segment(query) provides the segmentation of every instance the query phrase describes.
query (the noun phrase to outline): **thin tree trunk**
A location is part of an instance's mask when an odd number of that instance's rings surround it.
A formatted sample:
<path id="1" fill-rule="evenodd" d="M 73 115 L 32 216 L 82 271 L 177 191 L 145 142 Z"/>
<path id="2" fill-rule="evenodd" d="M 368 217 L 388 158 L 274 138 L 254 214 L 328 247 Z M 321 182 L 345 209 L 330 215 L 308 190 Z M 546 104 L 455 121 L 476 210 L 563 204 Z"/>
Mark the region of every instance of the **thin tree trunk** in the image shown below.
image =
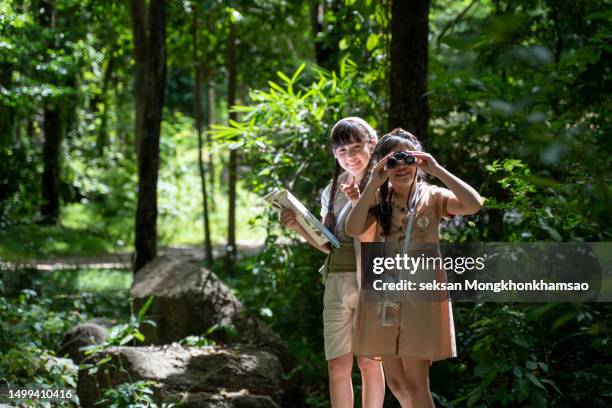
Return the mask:
<path id="1" fill-rule="evenodd" d="M 57 224 L 59 220 L 60 204 L 60 149 L 62 138 L 62 118 L 60 105 L 55 101 L 49 99 L 44 102 L 43 117 L 43 130 L 44 134 L 43 155 L 43 171 L 41 187 L 42 201 L 40 210 L 43 222 L 49 224 Z M 40 5 L 39 23 L 44 27 L 51 29 L 55 29 L 55 10 L 53 1 L 47 0 L 41 0 Z M 51 43 L 48 48 L 55 48 L 55 44 Z"/>
<path id="2" fill-rule="evenodd" d="M 206 114 L 205 118 L 207 131 L 211 130 L 212 125 L 215 121 L 215 112 L 214 110 L 215 98 L 213 77 L 214 75 L 212 67 L 209 64 L 209 66 L 205 73 L 206 77 L 206 87 L 207 91 L 206 96 Z M 213 143 L 211 134 L 207 133 L 206 139 L 208 152 L 208 160 L 209 188 L 211 200 L 211 211 L 215 212 L 216 206 L 214 198 L 216 181 L 213 152 Z M 206 28 L 209 33 L 213 31 L 213 26 L 211 18 L 211 13 L 207 13 L 206 22 Z"/>
<path id="3" fill-rule="evenodd" d="M 131 0 L 130 7 L 132 22 L 135 60 L 136 142 L 138 165 L 138 199 L 135 224 L 135 255 L 133 269 L 135 273 L 156 256 L 157 246 L 157 188 L 159 161 L 159 151 L 160 131 L 165 90 L 166 74 L 165 45 L 165 17 L 166 8 L 164 0 L 150 0 L 149 9 L 145 11 L 145 0 Z"/>
<path id="4" fill-rule="evenodd" d="M 104 151 L 108 143 L 108 128 L 107 130 L 109 104 L 108 103 L 108 95 L 107 95 L 110 82 L 113 74 L 114 64 L 114 55 L 113 57 L 114 47 L 110 50 L 107 64 L 104 71 L 102 87 L 101 92 L 98 98 L 97 102 L 101 103 L 101 109 L 94 105 L 93 109 L 97 111 L 101 114 L 100 123 L 98 130 L 97 144 L 98 154 L 103 157 Z"/>
<path id="5" fill-rule="evenodd" d="M 43 127 L 44 133 L 43 158 L 42 193 L 42 198 L 41 213 L 44 223 L 51 224 L 57 224 L 59 219 L 60 201 L 60 148 L 62 137 L 62 133 L 61 115 L 59 107 L 54 104 L 50 103 L 44 107 L 44 123 Z"/>
<path id="6" fill-rule="evenodd" d="M 211 130 L 214 119 L 214 105 L 215 101 L 213 83 L 210 73 L 208 73 L 206 83 L 207 92 L 206 95 L 206 114 L 205 118 L 207 131 Z M 209 188 L 210 196 L 214 197 L 215 185 L 215 178 L 214 157 L 212 151 L 213 146 L 211 133 L 207 133 L 206 139 L 208 152 L 208 164 L 209 182 L 210 186 Z M 211 211 L 214 211 L 216 207 L 214 199 L 211 199 Z"/>
<path id="7" fill-rule="evenodd" d="M 560 58 L 562 52 L 563 46 L 563 35 L 560 22 L 558 10 L 558 5 L 556 1 L 552 1 L 550 4 L 551 14 L 552 19 L 554 24 L 556 36 L 555 53 L 554 52 L 555 58 L 555 64 L 559 64 Z"/>
<path id="8" fill-rule="evenodd" d="M 391 30 L 392 35 L 390 57 L 391 62 L 390 83 L 390 96 L 389 129 L 400 127 L 412 132 L 424 143 L 426 143 L 429 112 L 427 93 L 428 37 L 428 22 L 429 0 L 413 0 L 411 1 L 393 1 L 392 7 Z"/>
<path id="9" fill-rule="evenodd" d="M 7 104 L 0 109 L 0 143 L 6 143 L 7 147 L 13 140 L 14 130 L 15 124 L 18 120 L 16 116 L 16 109 L 13 107 Z M 7 90 L 11 90 L 13 86 L 12 79 L 14 68 L 13 63 L 0 62 L 0 87 Z"/>
<path id="10" fill-rule="evenodd" d="M 192 6 L 193 19 L 192 24 L 193 60 L 195 81 L 194 98 L 194 107 L 195 123 L 198 140 L 198 164 L 201 182 L 203 211 L 204 247 L 206 264 L 211 267 L 213 260 L 212 249 L 210 236 L 209 223 L 208 203 L 206 183 L 206 177 L 205 164 L 203 160 L 203 141 L 201 121 L 201 67 L 198 55 L 198 30 L 197 11 L 195 3 Z"/>
<path id="11" fill-rule="evenodd" d="M 230 272 L 235 263 L 237 251 L 236 250 L 236 237 L 235 233 L 236 227 L 235 219 L 236 199 L 237 167 L 237 154 L 236 150 L 232 149 L 229 154 L 229 161 L 228 165 L 229 175 L 228 186 L 229 190 L 228 215 L 228 235 L 226 251 L 226 270 Z M 234 23 L 230 16 L 230 29 L 228 43 L 228 71 L 229 75 L 228 80 L 228 109 L 235 105 L 236 81 L 236 62 L 235 57 L 236 47 L 235 42 L 236 36 Z M 236 120 L 236 113 L 233 112 L 229 113 L 229 120 Z"/>

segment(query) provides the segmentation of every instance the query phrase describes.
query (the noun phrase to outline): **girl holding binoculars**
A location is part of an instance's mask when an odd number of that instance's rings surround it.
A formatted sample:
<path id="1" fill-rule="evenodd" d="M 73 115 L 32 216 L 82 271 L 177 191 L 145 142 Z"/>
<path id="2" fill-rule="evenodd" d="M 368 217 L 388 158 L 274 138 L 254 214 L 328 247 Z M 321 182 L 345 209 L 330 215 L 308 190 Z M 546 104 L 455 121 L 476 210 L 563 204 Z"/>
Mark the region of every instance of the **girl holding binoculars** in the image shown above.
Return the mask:
<path id="1" fill-rule="evenodd" d="M 349 236 L 358 237 L 374 226 L 373 241 L 390 242 L 421 243 L 439 243 L 438 227 L 441 217 L 475 214 L 482 207 L 483 199 L 473 188 L 440 165 L 431 155 L 423 151 L 417 137 L 402 129 L 395 129 L 379 141 L 373 154 L 376 163 L 373 167 L 370 178 L 346 219 L 345 231 Z M 447 301 L 400 303 L 395 310 L 395 324 L 381 322 L 380 303 L 365 302 L 362 294 L 359 303 L 353 339 L 352 351 L 358 355 L 374 358 L 381 357 L 388 386 L 404 408 L 435 407 L 429 387 L 429 366 L 434 361 L 457 356 L 451 303 Z M 424 182 L 425 173 L 435 176 L 445 184 L 447 188 L 441 188 Z"/>

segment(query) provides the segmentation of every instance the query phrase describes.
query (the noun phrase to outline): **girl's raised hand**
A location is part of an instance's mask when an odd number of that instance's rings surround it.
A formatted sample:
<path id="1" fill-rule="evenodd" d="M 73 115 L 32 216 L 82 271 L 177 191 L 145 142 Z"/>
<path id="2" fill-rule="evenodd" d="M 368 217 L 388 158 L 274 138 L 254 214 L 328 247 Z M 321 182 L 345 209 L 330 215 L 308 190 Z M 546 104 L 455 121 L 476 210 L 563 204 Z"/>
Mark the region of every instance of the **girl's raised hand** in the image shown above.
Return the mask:
<path id="1" fill-rule="evenodd" d="M 388 178 L 388 169 L 386 168 L 387 160 L 394 153 L 390 153 L 384 157 L 374 165 L 369 183 L 371 183 L 377 187 L 377 188 L 381 186 Z"/>
<path id="2" fill-rule="evenodd" d="M 290 228 L 295 230 L 299 224 L 297 221 L 296 215 L 294 211 L 290 209 L 284 208 L 282 208 L 280 218 L 281 218 L 281 222 L 285 227 Z"/>
<path id="3" fill-rule="evenodd" d="M 350 201 L 354 204 L 359 200 L 360 194 L 359 188 L 356 182 L 356 177 L 352 175 L 352 179 L 350 183 L 346 184 L 341 184 L 341 190 Z"/>
<path id="4" fill-rule="evenodd" d="M 417 151 L 409 151 L 407 152 L 415 156 L 417 160 L 417 164 L 418 168 L 422 169 L 427 173 L 435 176 L 437 171 L 439 170 L 440 166 L 434 158 L 428 153 Z"/>

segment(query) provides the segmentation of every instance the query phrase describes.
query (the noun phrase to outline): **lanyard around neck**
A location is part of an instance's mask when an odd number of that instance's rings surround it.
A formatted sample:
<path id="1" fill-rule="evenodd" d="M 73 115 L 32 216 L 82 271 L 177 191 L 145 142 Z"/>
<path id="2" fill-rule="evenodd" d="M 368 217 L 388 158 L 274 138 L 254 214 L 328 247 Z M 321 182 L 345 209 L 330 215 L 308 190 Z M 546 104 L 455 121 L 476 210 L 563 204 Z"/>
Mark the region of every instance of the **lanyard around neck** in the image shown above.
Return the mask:
<path id="1" fill-rule="evenodd" d="M 412 200 L 410 200 L 409 209 L 409 214 L 405 234 L 403 245 L 403 254 L 407 254 L 410 242 L 410 237 L 413 226 L 413 223 L 416 211 L 416 207 L 420 198 L 421 189 L 419 184 L 417 184 L 415 192 Z"/>

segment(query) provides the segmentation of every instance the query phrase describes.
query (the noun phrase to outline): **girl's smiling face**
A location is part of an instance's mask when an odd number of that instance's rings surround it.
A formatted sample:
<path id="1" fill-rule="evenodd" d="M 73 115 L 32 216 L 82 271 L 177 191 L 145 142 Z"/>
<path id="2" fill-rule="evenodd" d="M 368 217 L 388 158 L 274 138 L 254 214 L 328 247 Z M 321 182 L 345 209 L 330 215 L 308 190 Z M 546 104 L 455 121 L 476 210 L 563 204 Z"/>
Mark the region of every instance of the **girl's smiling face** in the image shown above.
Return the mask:
<path id="1" fill-rule="evenodd" d="M 368 165 L 372 152 L 372 143 L 365 140 L 346 144 L 338 148 L 333 151 L 335 157 L 338 161 L 341 167 L 350 174 L 354 176 L 359 176 L 364 172 Z"/>
<path id="2" fill-rule="evenodd" d="M 394 189 L 399 192 L 403 192 L 407 193 L 409 190 L 413 181 L 417 168 L 416 164 L 408 165 L 402 159 L 396 167 L 388 169 L 389 182 Z M 393 154 L 400 151 L 407 151 L 412 150 L 410 145 L 407 143 L 401 143 L 392 148 L 389 154 Z"/>

